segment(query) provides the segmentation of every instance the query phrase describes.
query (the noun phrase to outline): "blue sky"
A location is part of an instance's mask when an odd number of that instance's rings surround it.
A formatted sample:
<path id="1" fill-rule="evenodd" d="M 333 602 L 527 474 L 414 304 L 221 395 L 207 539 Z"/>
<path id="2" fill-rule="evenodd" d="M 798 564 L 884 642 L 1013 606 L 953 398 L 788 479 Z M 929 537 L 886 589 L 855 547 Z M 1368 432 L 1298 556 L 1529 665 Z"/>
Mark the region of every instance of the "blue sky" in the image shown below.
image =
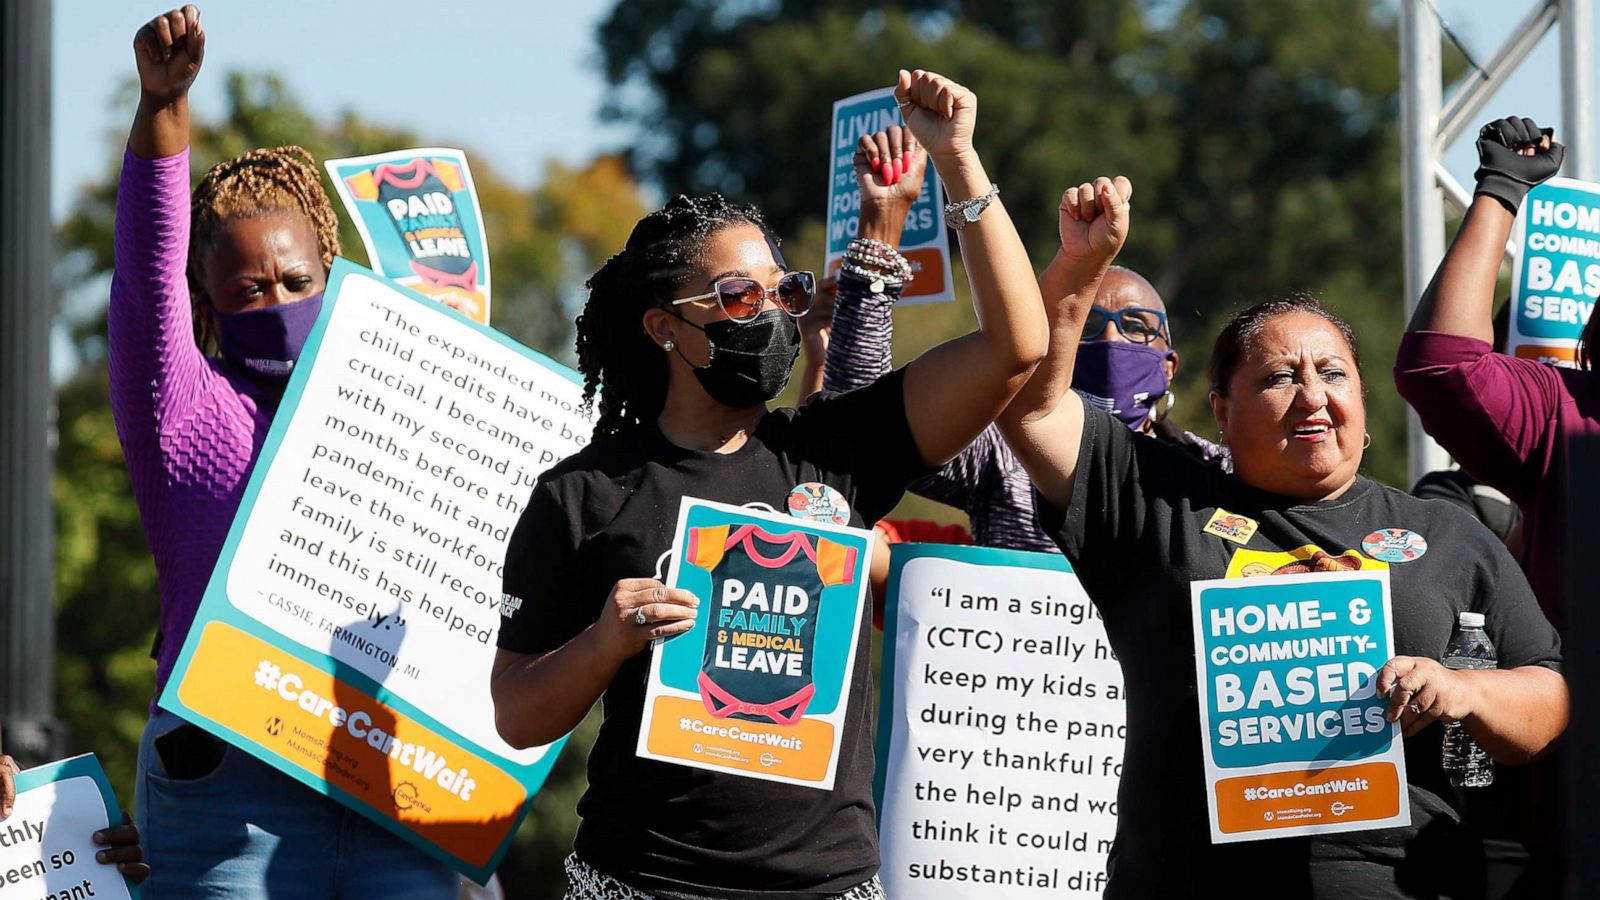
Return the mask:
<path id="1" fill-rule="evenodd" d="M 234 69 L 277 72 L 315 115 L 330 116 L 348 108 L 373 121 L 412 127 L 426 144 L 467 146 L 517 183 L 533 184 L 549 157 L 576 162 L 625 142 L 626 130 L 603 125 L 597 116 L 604 90 L 594 33 L 612 0 L 450 0 L 383 0 L 199 0 L 207 36 L 207 58 L 191 99 L 197 116 L 221 110 L 223 73 Z M 104 170 L 107 154 L 119 150 L 128 126 L 128 112 L 114 107 L 120 87 L 136 73 L 130 43 L 141 24 L 180 0 L 57 0 L 54 7 L 52 211 L 58 217 L 70 208 L 76 186 Z M 448 115 L 430 123 L 428 110 L 449 110 Z"/>
<path id="2" fill-rule="evenodd" d="M 426 144 L 465 145 L 518 184 L 533 183 L 550 157 L 577 163 L 598 152 L 626 145 L 628 130 L 600 122 L 598 112 L 604 90 L 593 32 L 613 0 L 487 0 L 358 2 L 354 0 L 210 0 L 201 5 L 208 35 L 208 59 L 193 99 L 199 115 L 221 108 L 221 73 L 235 69 L 276 71 L 315 113 L 328 116 L 349 108 L 374 121 L 412 127 Z M 131 35 L 160 8 L 127 0 L 57 0 L 54 19 L 52 210 L 58 217 L 69 209 L 77 187 L 100 171 L 124 139 L 128 115 L 114 107 L 119 87 L 133 74 Z M 1558 39 L 1554 31 L 1487 110 L 1495 116 L 1518 112 L 1560 128 Z M 1528 0 L 1436 0 L 1443 17 L 1483 63 L 1532 4 Z M 1468 184 L 1474 163 L 1470 131 L 1446 157 L 1451 171 Z M 451 110 L 448 119 L 429 123 L 427 110 Z"/>

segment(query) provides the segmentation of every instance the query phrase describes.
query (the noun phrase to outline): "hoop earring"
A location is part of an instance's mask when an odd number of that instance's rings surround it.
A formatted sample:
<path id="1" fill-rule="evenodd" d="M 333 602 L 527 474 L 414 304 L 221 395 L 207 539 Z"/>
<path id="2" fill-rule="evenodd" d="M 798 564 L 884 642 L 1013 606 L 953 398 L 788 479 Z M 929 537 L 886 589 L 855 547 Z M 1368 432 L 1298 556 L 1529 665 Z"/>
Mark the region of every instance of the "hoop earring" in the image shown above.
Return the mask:
<path id="1" fill-rule="evenodd" d="M 662 348 L 665 352 L 672 352 L 675 348 L 675 342 L 669 338 L 663 343 Z"/>
<path id="2" fill-rule="evenodd" d="M 1363 450 L 1367 449 L 1371 446 L 1372 440 L 1370 433 L 1364 433 L 1364 441 L 1362 447 Z"/>

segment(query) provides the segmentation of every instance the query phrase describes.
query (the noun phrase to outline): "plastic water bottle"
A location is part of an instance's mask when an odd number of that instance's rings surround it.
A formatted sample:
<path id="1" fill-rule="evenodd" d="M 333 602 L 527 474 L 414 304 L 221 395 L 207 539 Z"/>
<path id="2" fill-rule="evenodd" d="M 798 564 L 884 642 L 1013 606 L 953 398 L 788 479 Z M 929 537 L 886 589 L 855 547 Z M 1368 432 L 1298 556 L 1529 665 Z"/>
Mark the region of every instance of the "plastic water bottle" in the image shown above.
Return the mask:
<path id="1" fill-rule="evenodd" d="M 1458 722 L 1444 725 L 1442 766 L 1452 784 L 1461 787 L 1486 787 L 1494 782 L 1493 761 L 1462 724 Z M 1495 649 L 1483 629 L 1484 617 L 1481 613 L 1464 612 L 1459 614 L 1458 626 L 1442 660 L 1443 665 L 1452 670 L 1480 670 L 1498 668 Z"/>

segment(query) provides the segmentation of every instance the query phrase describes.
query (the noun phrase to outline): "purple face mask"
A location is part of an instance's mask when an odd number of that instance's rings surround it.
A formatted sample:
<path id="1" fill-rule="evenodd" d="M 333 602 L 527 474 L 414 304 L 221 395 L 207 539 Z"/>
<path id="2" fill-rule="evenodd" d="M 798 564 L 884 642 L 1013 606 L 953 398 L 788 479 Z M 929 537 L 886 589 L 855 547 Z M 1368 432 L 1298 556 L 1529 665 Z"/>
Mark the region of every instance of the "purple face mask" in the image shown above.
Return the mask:
<path id="1" fill-rule="evenodd" d="M 286 383 L 322 308 L 323 293 L 302 300 L 230 313 L 216 313 L 220 351 L 225 359 L 243 369 L 259 382 L 277 385 Z"/>
<path id="2" fill-rule="evenodd" d="M 1169 384 L 1164 363 L 1171 353 L 1145 345 L 1105 340 L 1081 341 L 1076 357 L 1072 386 L 1094 406 L 1111 414 L 1134 429 L 1160 417 L 1157 405 L 1168 392 Z"/>

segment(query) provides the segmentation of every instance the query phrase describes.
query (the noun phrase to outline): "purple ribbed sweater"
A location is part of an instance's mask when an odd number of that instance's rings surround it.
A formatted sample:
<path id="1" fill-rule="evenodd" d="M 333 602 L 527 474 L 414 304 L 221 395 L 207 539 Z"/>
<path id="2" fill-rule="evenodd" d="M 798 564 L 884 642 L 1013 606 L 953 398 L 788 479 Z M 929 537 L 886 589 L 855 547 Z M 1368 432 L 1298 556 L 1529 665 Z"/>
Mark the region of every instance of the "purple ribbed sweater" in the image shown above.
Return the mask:
<path id="1" fill-rule="evenodd" d="M 115 264 L 108 313 L 108 355 L 112 411 L 136 503 L 157 569 L 160 593 L 160 647 L 157 659 L 157 695 L 169 677 L 229 529 L 277 403 L 246 380 L 228 372 L 222 361 L 204 356 L 195 344 L 186 268 L 190 226 L 189 153 L 148 161 L 128 151 L 124 155 L 115 218 Z"/>

